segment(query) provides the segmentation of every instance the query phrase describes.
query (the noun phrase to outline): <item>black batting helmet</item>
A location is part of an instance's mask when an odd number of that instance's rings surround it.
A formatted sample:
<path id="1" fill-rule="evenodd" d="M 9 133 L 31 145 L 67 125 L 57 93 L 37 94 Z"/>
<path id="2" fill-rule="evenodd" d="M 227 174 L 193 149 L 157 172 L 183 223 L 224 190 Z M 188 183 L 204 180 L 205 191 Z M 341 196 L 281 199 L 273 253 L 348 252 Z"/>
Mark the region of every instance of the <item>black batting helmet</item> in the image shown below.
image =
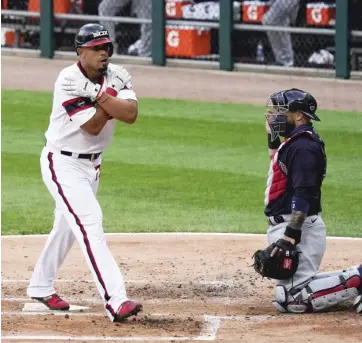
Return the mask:
<path id="1" fill-rule="evenodd" d="M 300 89 L 293 88 L 291 89 L 282 91 L 275 93 L 271 95 L 269 101 L 269 105 L 280 113 L 291 112 L 300 112 L 314 120 L 320 121 L 319 117 L 315 113 L 317 109 L 317 102 L 315 98 L 310 94 Z"/>
<path id="2" fill-rule="evenodd" d="M 86 24 L 81 27 L 75 37 L 75 47 L 78 56 L 78 48 L 83 47 L 91 47 L 99 45 L 108 44 L 108 48 L 109 56 L 112 56 L 113 52 L 113 43 L 110 37 L 107 29 L 102 25 L 95 23 L 89 23 L 91 24 Z"/>

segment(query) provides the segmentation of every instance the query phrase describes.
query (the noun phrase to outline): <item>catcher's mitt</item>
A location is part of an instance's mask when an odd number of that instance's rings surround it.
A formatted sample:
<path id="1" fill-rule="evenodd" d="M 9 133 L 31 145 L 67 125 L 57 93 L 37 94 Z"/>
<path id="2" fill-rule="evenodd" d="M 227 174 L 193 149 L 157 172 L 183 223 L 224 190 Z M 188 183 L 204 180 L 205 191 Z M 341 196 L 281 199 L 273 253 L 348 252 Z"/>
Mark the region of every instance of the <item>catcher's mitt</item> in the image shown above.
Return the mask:
<path id="1" fill-rule="evenodd" d="M 254 268 L 258 273 L 264 277 L 280 280 L 284 280 L 289 279 L 294 275 L 297 269 L 299 262 L 299 252 L 295 245 L 283 239 L 279 239 L 278 241 L 272 244 L 263 250 L 257 250 L 254 254 L 252 258 L 254 258 Z M 275 253 L 273 257 L 269 256 L 276 246 L 278 249 L 276 253 Z"/>

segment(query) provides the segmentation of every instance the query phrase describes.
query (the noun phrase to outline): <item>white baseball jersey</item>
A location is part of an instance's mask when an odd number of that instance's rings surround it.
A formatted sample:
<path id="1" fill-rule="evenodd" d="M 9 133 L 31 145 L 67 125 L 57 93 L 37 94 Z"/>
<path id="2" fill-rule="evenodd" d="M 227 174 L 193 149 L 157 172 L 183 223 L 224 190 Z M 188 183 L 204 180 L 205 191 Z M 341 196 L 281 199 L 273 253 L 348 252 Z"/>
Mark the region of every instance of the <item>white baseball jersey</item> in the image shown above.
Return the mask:
<path id="1" fill-rule="evenodd" d="M 58 150 L 63 150 L 75 153 L 96 153 L 103 152 L 109 144 L 113 135 L 116 121 L 113 119 L 108 121 L 98 136 L 91 135 L 79 128 L 94 116 L 96 109 L 92 103 L 91 98 L 85 97 L 68 96 L 62 87 L 65 77 L 70 77 L 87 80 L 86 74 L 80 63 L 81 62 L 77 62 L 61 71 L 55 83 L 53 98 L 53 104 L 49 126 L 45 134 L 46 139 L 49 146 Z M 131 81 L 117 94 L 117 98 L 138 100 L 132 86 Z M 111 81 L 109 71 L 102 77 L 101 86 L 101 92 L 106 90 Z M 110 71 L 115 65 L 110 63 L 108 67 Z"/>

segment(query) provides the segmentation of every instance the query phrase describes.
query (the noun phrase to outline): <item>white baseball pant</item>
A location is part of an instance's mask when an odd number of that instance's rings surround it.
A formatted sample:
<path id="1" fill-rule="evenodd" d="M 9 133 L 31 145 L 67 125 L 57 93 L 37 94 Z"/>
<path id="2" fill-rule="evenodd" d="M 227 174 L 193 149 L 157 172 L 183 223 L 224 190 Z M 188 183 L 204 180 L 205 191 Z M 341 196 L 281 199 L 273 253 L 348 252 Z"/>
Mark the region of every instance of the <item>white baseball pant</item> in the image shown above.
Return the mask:
<path id="1" fill-rule="evenodd" d="M 76 239 L 80 246 L 100 295 L 104 301 L 107 314 L 112 322 L 117 310 L 124 301 L 128 300 L 123 276 L 106 243 L 102 222 L 102 210 L 96 198 L 99 182 L 101 157 L 93 161 L 61 155 L 59 152 L 50 151 L 48 147 L 44 147 L 41 155 L 40 162 L 42 177 L 44 182 L 55 201 L 54 226 L 50 233 L 45 246 L 37 262 L 27 290 L 28 297 L 45 297 L 55 293 L 53 281 L 56 279 L 58 270 L 62 264 Z"/>

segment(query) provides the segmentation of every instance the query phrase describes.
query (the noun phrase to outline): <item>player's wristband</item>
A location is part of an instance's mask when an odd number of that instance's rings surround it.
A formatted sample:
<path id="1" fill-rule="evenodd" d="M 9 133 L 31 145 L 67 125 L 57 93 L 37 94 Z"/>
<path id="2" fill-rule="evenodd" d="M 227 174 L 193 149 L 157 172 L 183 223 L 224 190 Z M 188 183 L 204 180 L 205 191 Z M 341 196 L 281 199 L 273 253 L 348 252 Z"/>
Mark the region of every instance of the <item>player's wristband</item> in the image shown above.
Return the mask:
<path id="1" fill-rule="evenodd" d="M 284 233 L 285 236 L 292 238 L 295 240 L 295 245 L 299 244 L 301 239 L 301 234 L 302 234 L 301 230 L 294 229 L 288 226 L 287 226 Z"/>
<path id="2" fill-rule="evenodd" d="M 105 92 L 102 92 L 96 99 L 96 103 L 103 103 L 109 96 L 109 94 Z"/>
<path id="3" fill-rule="evenodd" d="M 116 97 L 117 95 L 117 91 L 114 89 L 110 87 L 109 86 L 106 90 L 106 94 L 107 93 L 112 96 Z"/>
<path id="4" fill-rule="evenodd" d="M 107 94 L 104 95 L 106 96 L 101 99 L 103 100 L 99 100 L 98 103 L 102 103 L 106 100 L 108 100 L 106 99 L 110 96 Z"/>
<path id="5" fill-rule="evenodd" d="M 280 146 L 281 142 L 279 137 L 273 141 L 271 139 L 271 134 L 268 133 L 267 137 L 268 147 L 270 149 L 276 149 Z"/>

